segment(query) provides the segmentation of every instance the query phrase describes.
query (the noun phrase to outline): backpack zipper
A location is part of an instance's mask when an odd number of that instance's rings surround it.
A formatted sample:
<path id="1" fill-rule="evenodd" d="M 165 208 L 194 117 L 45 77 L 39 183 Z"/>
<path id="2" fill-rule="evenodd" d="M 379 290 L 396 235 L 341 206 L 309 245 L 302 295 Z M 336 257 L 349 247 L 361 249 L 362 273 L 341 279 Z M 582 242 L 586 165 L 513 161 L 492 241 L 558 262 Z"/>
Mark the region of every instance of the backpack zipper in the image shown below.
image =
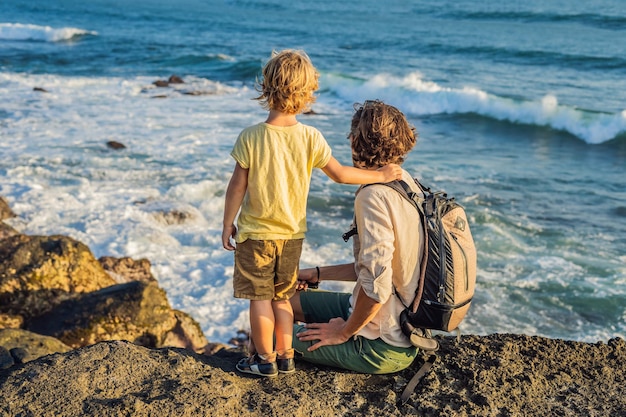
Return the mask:
<path id="1" fill-rule="evenodd" d="M 465 286 L 465 292 L 469 291 L 469 273 L 467 263 L 467 257 L 465 252 L 462 246 L 458 241 L 457 237 L 453 232 L 449 232 L 449 233 L 458 247 L 462 255 L 463 264 L 464 268 Z"/>

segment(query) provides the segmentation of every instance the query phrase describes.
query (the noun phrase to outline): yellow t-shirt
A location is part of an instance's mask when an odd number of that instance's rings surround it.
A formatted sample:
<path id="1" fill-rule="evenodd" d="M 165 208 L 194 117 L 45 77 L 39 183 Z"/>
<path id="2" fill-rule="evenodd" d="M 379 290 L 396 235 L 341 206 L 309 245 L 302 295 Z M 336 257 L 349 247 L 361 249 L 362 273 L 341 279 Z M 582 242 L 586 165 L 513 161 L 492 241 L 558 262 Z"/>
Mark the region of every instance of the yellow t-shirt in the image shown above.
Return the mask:
<path id="1" fill-rule="evenodd" d="M 313 168 L 322 168 L 327 165 L 331 157 L 331 149 L 321 133 L 313 127 L 301 124 L 285 127 L 261 123 L 244 129 L 240 134 L 231 154 L 241 167 L 248 170 L 248 186 L 237 222 L 238 228 L 236 242 L 240 243 L 249 238 L 257 240 L 292 239 L 304 238 L 306 230 L 306 208 L 311 176 Z"/>

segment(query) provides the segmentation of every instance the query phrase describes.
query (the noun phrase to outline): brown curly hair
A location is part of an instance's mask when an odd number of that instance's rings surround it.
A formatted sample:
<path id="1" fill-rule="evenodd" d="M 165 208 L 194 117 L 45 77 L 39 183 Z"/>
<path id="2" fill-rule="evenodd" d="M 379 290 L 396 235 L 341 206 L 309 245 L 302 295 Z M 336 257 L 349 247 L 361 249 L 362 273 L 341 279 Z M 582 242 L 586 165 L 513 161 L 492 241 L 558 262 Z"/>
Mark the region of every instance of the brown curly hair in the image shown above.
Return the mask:
<path id="1" fill-rule="evenodd" d="M 377 100 L 369 100 L 362 104 L 354 104 L 355 113 L 352 119 L 350 132 L 347 138 L 351 140 L 352 150 L 353 165 L 360 168 L 377 168 L 391 163 L 402 164 L 406 156 L 416 143 L 418 135 L 416 129 L 408 123 L 403 113 L 396 108 Z"/>
<path id="2" fill-rule="evenodd" d="M 256 90 L 261 94 L 255 99 L 260 101 L 263 107 L 268 110 L 276 110 L 288 114 L 298 114 L 309 108 L 316 99 L 314 93 L 318 88 L 319 75 L 305 51 L 288 49 L 279 52 L 273 51 L 272 56 L 263 69 L 261 82 L 257 80 Z"/>

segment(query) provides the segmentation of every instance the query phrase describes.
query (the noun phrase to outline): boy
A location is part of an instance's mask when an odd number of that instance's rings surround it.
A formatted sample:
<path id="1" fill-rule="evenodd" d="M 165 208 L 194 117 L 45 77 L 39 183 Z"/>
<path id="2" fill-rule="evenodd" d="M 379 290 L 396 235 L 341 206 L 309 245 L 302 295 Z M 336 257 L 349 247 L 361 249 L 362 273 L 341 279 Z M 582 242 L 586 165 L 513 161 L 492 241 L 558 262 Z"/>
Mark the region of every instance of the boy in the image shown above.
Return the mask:
<path id="1" fill-rule="evenodd" d="M 319 168 L 335 182 L 357 184 L 391 181 L 400 177 L 402 170 L 398 165 L 389 165 L 379 170 L 364 170 L 343 166 L 331 155 L 331 149 L 318 129 L 297 122 L 296 116 L 308 108 L 315 100 L 319 75 L 305 52 L 293 50 L 284 50 L 273 55 L 265 66 L 258 88 L 260 96 L 256 98 L 270 112 L 265 122 L 246 128 L 240 133 L 231 154 L 237 162 L 226 192 L 222 235 L 223 247 L 228 250 L 235 250 L 234 297 L 250 299 L 250 324 L 251 328 L 250 357 L 242 359 L 236 366 L 240 372 L 264 376 L 275 376 L 280 372 L 289 373 L 295 370 L 292 343 L 293 312 L 289 299 L 295 292 L 303 239 L 306 231 L 306 205 L 312 169 Z M 237 228 L 233 223 L 241 207 Z M 237 242 L 236 248 L 230 241 L 231 236 Z"/>

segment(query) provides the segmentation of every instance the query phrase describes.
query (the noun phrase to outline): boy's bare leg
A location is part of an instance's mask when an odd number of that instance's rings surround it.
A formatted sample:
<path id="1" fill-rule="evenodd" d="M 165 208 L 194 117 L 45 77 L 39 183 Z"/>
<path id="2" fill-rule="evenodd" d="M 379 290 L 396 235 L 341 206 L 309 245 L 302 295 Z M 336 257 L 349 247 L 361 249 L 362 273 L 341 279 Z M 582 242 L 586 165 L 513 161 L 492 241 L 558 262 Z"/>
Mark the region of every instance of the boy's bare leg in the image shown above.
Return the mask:
<path id="1" fill-rule="evenodd" d="M 275 326 L 275 318 L 271 300 L 250 300 L 250 314 L 251 336 L 252 345 L 257 352 L 264 356 L 274 352 L 273 345 L 273 338 Z"/>
<path id="2" fill-rule="evenodd" d="M 276 346 L 276 350 L 280 356 L 292 348 L 294 313 L 291 304 L 289 300 L 283 300 L 281 301 L 273 301 L 272 306 L 274 313 L 275 320 Z"/>

